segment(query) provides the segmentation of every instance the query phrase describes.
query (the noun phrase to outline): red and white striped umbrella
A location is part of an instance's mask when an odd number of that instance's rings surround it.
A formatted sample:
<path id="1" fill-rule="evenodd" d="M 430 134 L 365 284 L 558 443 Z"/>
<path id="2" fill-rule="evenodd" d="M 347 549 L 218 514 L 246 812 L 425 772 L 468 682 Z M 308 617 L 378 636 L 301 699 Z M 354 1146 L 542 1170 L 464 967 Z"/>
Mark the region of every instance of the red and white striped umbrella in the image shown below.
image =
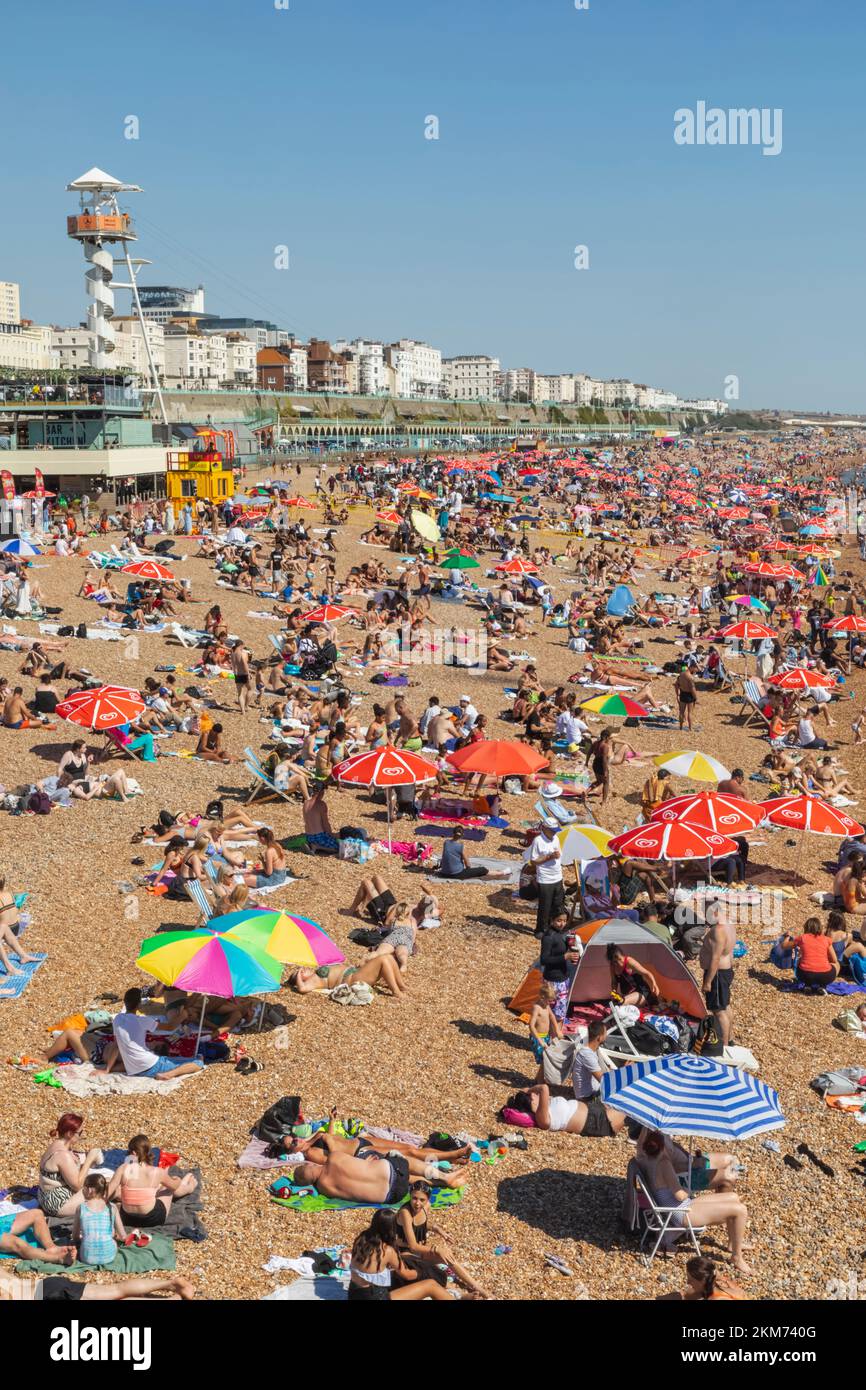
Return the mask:
<path id="1" fill-rule="evenodd" d="M 508 561 L 500 563 L 494 567 L 498 572 L 512 574 L 533 574 L 537 573 L 537 566 L 531 561 L 517 557 Z"/>
<path id="2" fill-rule="evenodd" d="M 833 632 L 838 632 L 849 633 L 866 631 L 866 618 L 850 614 L 824 624 L 826 630 Z"/>
<path id="3" fill-rule="evenodd" d="M 140 578 L 154 580 L 173 580 L 175 576 L 170 569 L 154 560 L 149 559 L 131 563 L 122 567 L 121 572 L 135 575 Z"/>
<path id="4" fill-rule="evenodd" d="M 385 788 L 427 783 L 436 780 L 438 770 L 429 761 L 411 752 L 388 745 L 375 750 L 356 753 L 335 766 L 333 772 L 334 779 L 348 784 L 374 786 Z"/>
<path id="5" fill-rule="evenodd" d="M 819 834 L 844 837 L 861 834 L 865 828 L 842 811 L 832 806 L 821 798 L 804 793 L 796 793 L 773 798 L 758 804 L 765 820 L 772 824 Z"/>
<path id="6" fill-rule="evenodd" d="M 796 667 L 776 674 L 769 678 L 768 683 L 778 688 L 786 690 L 824 688 L 833 688 L 836 684 L 835 678 L 819 672 L 800 667 Z"/>
<path id="7" fill-rule="evenodd" d="M 138 690 L 111 685 L 89 690 L 77 692 L 57 705 L 56 712 L 61 717 L 82 727 L 97 731 L 103 731 L 118 727 L 129 722 L 144 710 L 145 704 Z"/>
<path id="8" fill-rule="evenodd" d="M 652 815 L 651 822 L 685 822 L 698 829 L 728 835 L 741 834 L 753 829 L 764 819 L 764 812 L 758 805 L 736 795 L 714 791 L 706 791 L 698 793 L 676 797 L 662 803 Z"/>
<path id="9" fill-rule="evenodd" d="M 308 623 L 325 623 L 335 622 L 356 611 L 349 607 L 326 603 L 301 615 L 302 620 Z"/>
<path id="10" fill-rule="evenodd" d="M 741 640 L 751 640 L 769 638 L 773 638 L 778 635 L 777 630 L 760 623 L 747 619 L 742 619 L 721 629 L 718 636 L 725 638 L 735 638 Z"/>
<path id="11" fill-rule="evenodd" d="M 787 563 L 781 564 L 774 564 L 765 561 L 758 563 L 754 562 L 745 564 L 744 570 L 761 578 L 778 579 L 804 579 L 806 576 L 792 565 Z"/>
<path id="12" fill-rule="evenodd" d="M 386 789 L 421 784 L 436 780 L 437 770 L 433 764 L 411 752 L 397 749 L 389 745 L 383 748 L 354 754 L 335 766 L 332 774 L 337 781 L 345 784 L 374 786 Z M 388 823 L 388 843 L 391 843 L 390 799 L 386 796 L 386 811 Z"/>
<path id="13" fill-rule="evenodd" d="M 738 852 L 738 845 L 724 834 L 694 826 L 684 821 L 661 821 L 655 819 L 647 823 L 633 828 L 611 839 L 608 846 L 611 851 L 624 856 L 652 860 L 682 861 L 695 859 L 721 857 Z"/>
<path id="14" fill-rule="evenodd" d="M 403 519 L 399 512 L 392 510 L 376 511 L 376 518 L 388 524 L 398 525 Z"/>
<path id="15" fill-rule="evenodd" d="M 698 558 L 702 558 L 712 553 L 709 549 L 697 547 L 687 550 L 676 559 L 675 563 L 678 565 Z"/>

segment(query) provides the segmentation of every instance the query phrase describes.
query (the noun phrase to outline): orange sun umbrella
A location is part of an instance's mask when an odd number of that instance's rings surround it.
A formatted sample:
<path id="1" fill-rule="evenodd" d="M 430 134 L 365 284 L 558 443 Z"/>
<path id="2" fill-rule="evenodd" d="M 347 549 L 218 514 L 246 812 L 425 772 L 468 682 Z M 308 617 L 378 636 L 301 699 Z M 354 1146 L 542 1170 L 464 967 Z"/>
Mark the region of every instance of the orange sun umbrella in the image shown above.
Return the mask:
<path id="1" fill-rule="evenodd" d="M 529 775 L 547 766 L 549 760 L 538 753 L 529 745 L 519 741 L 499 740 L 481 740 L 458 750 L 448 756 L 449 764 L 462 773 L 477 773 L 497 777 Z"/>
<path id="2" fill-rule="evenodd" d="M 145 708 L 145 704 L 138 690 L 117 686 L 108 685 L 91 690 L 78 692 L 56 706 L 56 712 L 59 716 L 82 727 L 96 731 L 106 731 L 127 723 L 138 716 Z"/>
<path id="3" fill-rule="evenodd" d="M 499 564 L 495 566 L 496 571 L 503 573 L 514 574 L 533 574 L 537 573 L 537 566 L 532 562 L 517 557 L 513 559 Z"/>

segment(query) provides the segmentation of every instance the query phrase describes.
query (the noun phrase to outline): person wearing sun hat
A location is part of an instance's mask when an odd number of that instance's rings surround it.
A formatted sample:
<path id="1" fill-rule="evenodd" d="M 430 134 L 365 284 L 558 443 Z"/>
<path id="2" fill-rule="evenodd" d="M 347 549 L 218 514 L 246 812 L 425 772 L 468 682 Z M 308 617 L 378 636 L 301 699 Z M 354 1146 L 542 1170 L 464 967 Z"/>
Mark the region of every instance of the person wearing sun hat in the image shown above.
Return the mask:
<path id="1" fill-rule="evenodd" d="M 542 936 L 552 920 L 563 911 L 565 904 L 561 858 L 561 847 L 557 834 L 561 825 L 551 814 L 541 818 L 538 831 L 530 847 L 529 858 L 535 869 L 538 890 L 537 913 L 535 935 Z"/>

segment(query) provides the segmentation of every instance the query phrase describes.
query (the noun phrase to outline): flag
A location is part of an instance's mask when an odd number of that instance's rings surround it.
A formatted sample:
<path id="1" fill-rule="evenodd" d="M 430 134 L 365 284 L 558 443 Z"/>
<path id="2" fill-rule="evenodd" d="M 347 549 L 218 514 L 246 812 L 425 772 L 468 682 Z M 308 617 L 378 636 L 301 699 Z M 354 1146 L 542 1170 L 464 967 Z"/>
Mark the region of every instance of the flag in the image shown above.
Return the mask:
<path id="1" fill-rule="evenodd" d="M 38 498 L 44 496 L 45 491 L 44 478 L 40 469 L 34 468 L 35 487 L 34 490 Z"/>
<path id="2" fill-rule="evenodd" d="M 15 496 L 15 488 L 13 479 L 11 474 L 7 469 L 0 471 L 0 481 L 2 481 L 3 496 L 4 500 L 12 500 Z"/>

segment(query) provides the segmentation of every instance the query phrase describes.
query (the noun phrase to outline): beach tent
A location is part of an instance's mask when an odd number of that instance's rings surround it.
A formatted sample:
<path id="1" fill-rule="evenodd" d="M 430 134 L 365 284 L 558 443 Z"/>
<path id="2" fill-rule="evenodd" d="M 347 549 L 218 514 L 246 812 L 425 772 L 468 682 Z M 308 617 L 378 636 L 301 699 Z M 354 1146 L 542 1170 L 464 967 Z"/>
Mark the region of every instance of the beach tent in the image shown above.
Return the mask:
<path id="1" fill-rule="evenodd" d="M 607 613 L 617 617 L 623 617 L 629 615 L 635 606 L 636 601 L 627 585 L 617 585 L 612 592 L 606 606 Z"/>
<path id="2" fill-rule="evenodd" d="M 614 944 L 654 973 L 663 998 L 675 1002 L 683 1014 L 699 1020 L 706 1016 L 705 1004 L 694 978 L 681 958 L 668 946 L 646 927 L 621 919 L 614 918 L 600 925 L 585 945 L 584 953 L 576 969 L 568 1003 L 586 1003 L 609 999 L 610 993 L 610 974 L 607 947 Z"/>

